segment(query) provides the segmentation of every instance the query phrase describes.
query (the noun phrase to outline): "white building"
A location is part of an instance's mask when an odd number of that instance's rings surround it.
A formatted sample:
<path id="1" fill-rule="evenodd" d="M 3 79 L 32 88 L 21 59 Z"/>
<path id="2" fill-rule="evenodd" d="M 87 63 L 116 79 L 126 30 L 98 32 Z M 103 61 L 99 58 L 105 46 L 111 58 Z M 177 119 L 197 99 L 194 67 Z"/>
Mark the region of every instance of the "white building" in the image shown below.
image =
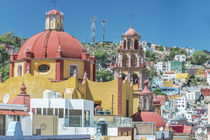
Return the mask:
<path id="1" fill-rule="evenodd" d="M 193 48 L 187 48 L 185 49 L 188 55 L 192 55 L 195 51 L 195 49 Z"/>
<path id="2" fill-rule="evenodd" d="M 153 51 L 151 47 L 151 43 L 144 41 L 141 42 L 142 48 L 142 49 L 145 53 L 148 49 L 151 53 Z"/>
<path id="3" fill-rule="evenodd" d="M 162 77 L 164 80 L 175 80 L 176 78 L 176 73 L 172 74 L 163 74 Z"/>
<path id="4" fill-rule="evenodd" d="M 187 108 L 187 99 L 185 95 L 183 95 L 183 96 L 175 99 L 176 108 L 179 110 L 186 110 Z"/>
<path id="5" fill-rule="evenodd" d="M 58 116 L 58 125 L 61 126 L 61 124 L 66 126 L 67 127 L 73 126 L 74 127 L 78 127 L 93 126 L 94 122 L 94 102 L 92 101 L 81 99 L 71 99 L 53 98 L 32 98 L 31 101 L 31 109 L 35 111 L 35 114 L 46 115 L 51 115 Z M 59 133 L 59 128 L 58 131 Z"/>
<path id="6" fill-rule="evenodd" d="M 17 121 L 19 121 L 20 122 L 23 133 L 23 135 L 32 135 L 31 122 L 30 124 L 31 120 L 28 124 L 27 122 L 28 118 L 30 120 L 31 117 L 29 113 L 27 113 L 27 107 L 26 105 L 14 104 L 0 104 L 0 135 L 6 135 L 6 131 L 8 130 L 8 126 L 10 122 Z"/>
<path id="7" fill-rule="evenodd" d="M 174 60 L 177 61 L 182 62 L 186 62 L 186 55 L 180 54 L 182 55 L 175 55 L 175 56 Z"/>
<path id="8" fill-rule="evenodd" d="M 155 64 L 155 69 L 157 73 L 161 72 L 164 73 L 168 71 L 171 71 L 171 62 L 169 61 L 167 62 L 157 62 L 157 64 Z"/>
<path id="9" fill-rule="evenodd" d="M 206 79 L 209 86 L 210 84 L 210 70 L 206 70 Z"/>
<path id="10" fill-rule="evenodd" d="M 186 96 L 189 103 L 196 103 L 196 102 L 199 98 L 201 94 L 200 90 L 198 89 L 200 88 L 193 88 L 195 89 L 191 88 L 188 88 L 186 91 Z"/>

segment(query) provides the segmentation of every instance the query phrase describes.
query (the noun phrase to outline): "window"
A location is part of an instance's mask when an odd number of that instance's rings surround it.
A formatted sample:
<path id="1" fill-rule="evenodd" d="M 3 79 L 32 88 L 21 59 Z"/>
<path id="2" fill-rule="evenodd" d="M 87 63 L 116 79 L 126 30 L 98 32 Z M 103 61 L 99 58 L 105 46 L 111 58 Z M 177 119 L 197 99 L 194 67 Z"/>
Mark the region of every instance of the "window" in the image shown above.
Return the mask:
<path id="1" fill-rule="evenodd" d="M 48 108 L 48 115 L 53 115 L 53 108 Z"/>
<path id="2" fill-rule="evenodd" d="M 58 116 L 58 110 L 59 109 L 55 108 L 55 116 Z"/>
<path id="3" fill-rule="evenodd" d="M 74 75 L 74 71 L 76 70 L 76 75 L 77 73 L 77 66 L 71 65 L 69 68 L 69 73 L 70 77 Z"/>
<path id="4" fill-rule="evenodd" d="M 64 109 L 60 108 L 59 111 L 59 118 L 64 118 Z"/>
<path id="5" fill-rule="evenodd" d="M 22 65 L 18 65 L 18 76 L 22 76 Z"/>
<path id="6" fill-rule="evenodd" d="M 82 110 L 69 110 L 69 117 L 70 115 L 69 119 L 70 117 L 69 126 L 74 127 L 78 127 L 82 126 Z"/>
<path id="7" fill-rule="evenodd" d="M 50 69 L 50 67 L 48 65 L 44 64 L 42 66 L 41 64 L 38 68 L 38 71 L 44 73 L 49 71 Z"/>
<path id="8" fill-rule="evenodd" d="M 46 115 L 46 108 L 43 108 L 43 115 Z"/>
<path id="9" fill-rule="evenodd" d="M 37 108 L 36 113 L 36 114 L 40 114 L 41 116 L 41 108 Z"/>

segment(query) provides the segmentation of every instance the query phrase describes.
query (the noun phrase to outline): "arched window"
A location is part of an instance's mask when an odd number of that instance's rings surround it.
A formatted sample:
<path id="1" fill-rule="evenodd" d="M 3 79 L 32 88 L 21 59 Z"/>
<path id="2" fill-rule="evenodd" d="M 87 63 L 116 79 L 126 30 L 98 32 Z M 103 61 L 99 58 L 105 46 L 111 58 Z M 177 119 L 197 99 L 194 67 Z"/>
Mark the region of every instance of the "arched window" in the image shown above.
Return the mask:
<path id="1" fill-rule="evenodd" d="M 131 65 L 132 67 L 136 67 L 137 62 L 137 58 L 134 56 L 136 55 L 132 55 L 131 61 Z"/>
<path id="2" fill-rule="evenodd" d="M 123 49 L 126 49 L 126 40 L 124 40 L 123 43 Z"/>
<path id="3" fill-rule="evenodd" d="M 128 63 L 128 59 L 126 55 L 124 55 L 122 61 L 123 59 L 122 64 L 123 62 L 122 66 L 125 67 L 126 67 Z"/>
<path id="4" fill-rule="evenodd" d="M 130 41 L 130 49 L 134 48 L 133 47 L 133 43 L 134 42 Z"/>
<path id="5" fill-rule="evenodd" d="M 18 76 L 22 76 L 22 65 L 18 65 L 18 71 L 17 72 Z"/>
<path id="6" fill-rule="evenodd" d="M 138 42 L 139 41 L 135 40 L 134 49 L 138 50 L 136 49 L 138 49 Z"/>
<path id="7" fill-rule="evenodd" d="M 132 40 L 128 39 L 130 40 L 128 40 L 127 49 L 131 49 L 132 48 L 132 44 L 133 44 Z"/>
<path id="8" fill-rule="evenodd" d="M 137 74 L 133 74 L 133 84 L 138 84 L 138 78 Z"/>
<path id="9" fill-rule="evenodd" d="M 78 72 L 77 70 L 77 66 L 73 65 L 70 65 L 69 68 L 69 77 L 73 76 L 75 71 L 76 71 L 76 76 Z"/>
<path id="10" fill-rule="evenodd" d="M 123 72 L 122 75 L 122 80 L 124 80 L 126 76 Z"/>
<path id="11" fill-rule="evenodd" d="M 44 73 L 48 72 L 50 69 L 50 67 L 48 65 L 44 64 L 43 64 L 39 66 L 38 69 L 39 72 Z"/>

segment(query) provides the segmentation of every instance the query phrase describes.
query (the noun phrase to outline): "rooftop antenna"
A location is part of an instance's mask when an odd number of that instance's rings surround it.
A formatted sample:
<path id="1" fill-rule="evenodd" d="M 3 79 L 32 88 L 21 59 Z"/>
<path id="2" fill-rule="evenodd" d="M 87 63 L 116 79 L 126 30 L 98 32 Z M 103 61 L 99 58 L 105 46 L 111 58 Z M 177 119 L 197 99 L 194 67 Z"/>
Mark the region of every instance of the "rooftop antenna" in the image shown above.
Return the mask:
<path id="1" fill-rule="evenodd" d="M 53 2 L 54 10 L 57 2 L 58 4 L 58 1 L 56 0 L 51 0 L 52 4 Z"/>
<path id="2" fill-rule="evenodd" d="M 102 41 L 104 42 L 105 40 L 105 27 L 106 19 L 103 19 L 102 22 L 102 27 L 103 39 Z"/>
<path id="3" fill-rule="evenodd" d="M 96 16 L 92 16 L 92 24 L 91 28 L 92 32 L 92 42 L 94 45 L 95 41 L 95 35 L 96 25 L 95 27 L 96 20 Z"/>
<path id="4" fill-rule="evenodd" d="M 134 17 L 135 16 L 131 13 L 130 15 L 129 13 L 130 22 L 130 26 L 132 26 Z"/>

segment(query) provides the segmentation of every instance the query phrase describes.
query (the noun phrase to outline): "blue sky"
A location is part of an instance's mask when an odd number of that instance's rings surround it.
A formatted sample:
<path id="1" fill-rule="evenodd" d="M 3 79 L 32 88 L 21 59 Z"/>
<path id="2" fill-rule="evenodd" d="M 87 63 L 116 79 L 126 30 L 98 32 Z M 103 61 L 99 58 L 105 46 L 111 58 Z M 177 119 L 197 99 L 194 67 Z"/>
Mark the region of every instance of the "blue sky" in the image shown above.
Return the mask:
<path id="1" fill-rule="evenodd" d="M 198 49 L 206 49 L 210 51 L 210 0 L 59 0 L 55 7 L 64 13 L 64 31 L 78 38 L 81 41 L 91 42 L 91 16 L 97 16 L 96 29 L 96 41 L 102 40 L 102 27 L 101 22 L 103 18 L 107 18 L 106 29 L 106 40 L 115 42 L 121 40 L 121 35 L 129 28 L 130 24 L 129 14 L 132 13 L 135 17 L 133 20 L 134 29 L 141 35 L 141 41 L 145 40 L 152 43 L 168 46 L 192 47 Z M 37 33 L 44 31 L 45 21 L 45 12 L 53 9 L 53 3 L 49 0 L 0 0 L 0 7 L 1 16 L 0 25 L 0 35 L 10 31 L 14 31 L 16 35 L 28 38 Z"/>

